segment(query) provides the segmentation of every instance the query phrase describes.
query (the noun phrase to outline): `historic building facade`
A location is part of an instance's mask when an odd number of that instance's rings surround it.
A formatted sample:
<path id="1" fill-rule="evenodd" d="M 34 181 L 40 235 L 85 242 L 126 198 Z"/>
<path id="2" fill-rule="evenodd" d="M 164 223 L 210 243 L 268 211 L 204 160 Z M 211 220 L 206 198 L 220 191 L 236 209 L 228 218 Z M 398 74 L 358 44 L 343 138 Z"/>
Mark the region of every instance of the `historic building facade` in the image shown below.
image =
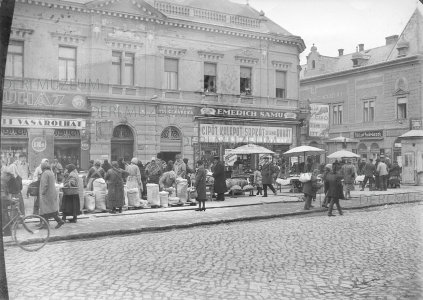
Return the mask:
<path id="1" fill-rule="evenodd" d="M 42 157 L 57 158 L 64 163 L 72 162 L 85 169 L 89 159 L 104 159 L 115 160 L 122 156 L 127 160 L 135 155 L 145 162 L 162 151 L 166 159 L 173 159 L 177 152 L 190 159 L 206 158 L 212 154 L 224 155 L 225 148 L 253 141 L 281 152 L 297 145 L 300 113 L 298 108 L 299 88 L 299 55 L 305 48 L 303 40 L 282 28 L 248 5 L 235 4 L 227 0 L 209 2 L 164 0 L 66 1 L 31 1 L 23 0 L 16 3 L 8 56 L 4 95 L 2 126 L 2 159 L 9 163 L 21 152 L 28 152 L 31 166 L 36 167 Z"/>
<path id="2" fill-rule="evenodd" d="M 337 57 L 321 56 L 314 44 L 307 58 L 307 64 L 302 66 L 301 76 L 300 97 L 301 101 L 309 101 L 311 105 L 311 115 L 308 125 L 306 144 L 324 147 L 333 147 L 334 143 L 327 143 L 330 139 L 342 136 L 353 140 L 347 144 L 349 149 L 356 152 L 364 158 L 375 158 L 385 155 L 405 165 L 401 153 L 401 142 L 398 137 L 412 128 L 421 128 L 423 113 L 423 89 L 422 85 L 423 73 L 423 16 L 417 8 L 400 35 L 391 36 L 386 38 L 386 45 L 368 50 L 360 43 L 355 52 L 348 54 L 343 54 L 344 49 L 340 49 Z M 343 147 L 341 142 L 337 148 Z"/>

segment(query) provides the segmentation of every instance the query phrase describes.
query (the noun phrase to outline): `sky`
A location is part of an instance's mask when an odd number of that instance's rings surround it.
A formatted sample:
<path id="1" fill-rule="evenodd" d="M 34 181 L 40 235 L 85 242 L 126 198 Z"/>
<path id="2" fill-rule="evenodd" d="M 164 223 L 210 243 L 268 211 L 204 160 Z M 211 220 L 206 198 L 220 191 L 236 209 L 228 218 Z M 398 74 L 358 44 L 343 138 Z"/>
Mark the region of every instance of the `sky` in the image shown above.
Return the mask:
<path id="1" fill-rule="evenodd" d="M 263 10 L 266 16 L 291 33 L 300 36 L 304 41 L 307 47 L 301 55 L 301 64 L 306 64 L 306 56 L 310 53 L 310 49 L 314 43 L 319 53 L 326 56 L 338 56 L 338 49 L 344 49 L 344 54 L 355 52 L 358 44 L 364 44 L 365 49 L 373 48 L 385 45 L 385 37 L 393 35 L 400 35 L 418 4 L 421 13 L 423 10 L 423 5 L 416 0 L 249 0 L 249 5 L 259 11 Z M 245 4 L 248 0 L 231 0 L 232 2 Z"/>

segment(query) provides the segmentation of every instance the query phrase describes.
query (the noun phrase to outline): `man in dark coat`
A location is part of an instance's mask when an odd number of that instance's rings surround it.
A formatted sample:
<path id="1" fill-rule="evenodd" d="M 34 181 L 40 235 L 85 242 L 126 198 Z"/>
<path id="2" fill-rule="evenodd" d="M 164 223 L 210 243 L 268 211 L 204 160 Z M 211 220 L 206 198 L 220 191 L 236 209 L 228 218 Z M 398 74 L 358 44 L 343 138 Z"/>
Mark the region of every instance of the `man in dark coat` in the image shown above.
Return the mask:
<path id="1" fill-rule="evenodd" d="M 341 181 L 343 177 L 342 175 L 338 174 L 333 170 L 326 176 L 325 181 L 325 190 L 327 190 L 327 197 L 329 197 L 330 203 L 329 209 L 328 216 L 336 216 L 332 214 L 334 204 L 336 204 L 338 210 L 340 215 L 344 215 L 343 214 L 339 201 L 339 199 L 344 199 L 343 186 Z"/>
<path id="2" fill-rule="evenodd" d="M 196 190 L 198 195 L 196 198 L 199 204 L 198 210 L 197 208 L 196 211 L 204 211 L 206 210 L 205 205 L 205 201 L 207 200 L 206 191 L 206 182 L 207 172 L 204 167 L 202 160 L 198 160 L 197 163 L 198 169 L 195 176 L 195 181 L 194 186 Z M 202 208 L 201 206 L 202 203 Z"/>
<path id="3" fill-rule="evenodd" d="M 261 197 L 267 197 L 267 187 L 269 187 L 273 192 L 276 197 L 277 193 L 274 187 L 273 186 L 273 176 L 275 172 L 275 169 L 272 163 L 269 162 L 269 157 L 265 156 L 264 159 L 264 164 L 263 164 L 261 173 L 262 175 L 262 180 L 264 195 Z"/>
<path id="4" fill-rule="evenodd" d="M 213 173 L 212 177 L 214 178 L 214 192 L 218 194 L 217 195 L 216 201 L 223 201 L 225 200 L 224 193 L 227 192 L 226 181 L 224 171 L 224 166 L 223 162 L 220 161 L 220 157 L 219 156 L 215 156 L 214 158 L 214 162 L 215 164 Z"/>
<path id="5" fill-rule="evenodd" d="M 362 187 L 361 191 L 364 191 L 367 181 L 369 181 L 369 189 L 371 192 L 372 188 L 373 180 L 373 176 L 376 170 L 375 166 L 373 163 L 373 159 L 370 159 L 369 162 L 366 163 L 363 173 L 365 177 L 362 183 Z"/>

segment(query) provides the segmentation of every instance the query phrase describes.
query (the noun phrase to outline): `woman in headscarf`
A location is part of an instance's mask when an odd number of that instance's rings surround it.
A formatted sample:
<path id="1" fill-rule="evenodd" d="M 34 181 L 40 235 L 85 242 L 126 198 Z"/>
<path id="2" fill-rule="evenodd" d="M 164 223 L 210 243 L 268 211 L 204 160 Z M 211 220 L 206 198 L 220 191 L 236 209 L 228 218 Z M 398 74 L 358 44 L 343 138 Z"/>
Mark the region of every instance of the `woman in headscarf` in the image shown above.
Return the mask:
<path id="1" fill-rule="evenodd" d="M 124 194 L 124 186 L 123 177 L 130 175 L 126 170 L 121 169 L 116 161 L 113 161 L 111 165 L 113 167 L 105 174 L 105 179 L 108 184 L 108 197 L 109 205 L 112 209 L 111 213 L 116 214 L 116 208 L 118 208 L 120 214 L 122 211 L 122 207 L 124 204 L 125 197 Z"/>
<path id="2" fill-rule="evenodd" d="M 305 203 L 304 210 L 309 210 L 313 207 L 311 204 L 312 199 L 316 197 L 317 187 L 317 179 L 318 173 L 319 175 L 318 169 L 314 169 L 314 170 L 311 176 L 311 180 L 303 184 L 303 191 L 305 199 Z"/>
<path id="3" fill-rule="evenodd" d="M 127 183 L 127 189 L 133 189 L 138 188 L 139 192 L 140 199 L 143 191 L 142 179 L 140 171 L 138 165 L 138 159 L 134 157 L 131 161 L 131 164 L 126 167 L 126 171 L 128 172 Z"/>
<path id="4" fill-rule="evenodd" d="M 101 166 L 101 162 L 98 160 L 96 160 L 93 167 L 90 169 L 89 169 L 86 180 L 87 190 L 88 191 L 92 191 L 93 189 L 93 183 L 96 179 L 100 178 L 104 178 L 105 172 Z"/>
<path id="5" fill-rule="evenodd" d="M 75 194 L 73 195 L 63 195 L 61 211 L 62 211 L 62 220 L 65 221 L 67 216 L 73 216 L 73 219 L 68 222 L 75 223 L 77 222 L 77 217 L 80 213 L 80 203 L 79 194 Z M 63 185 L 65 187 L 79 187 L 79 176 L 75 165 L 70 164 L 66 166 L 65 179 Z"/>
<path id="6" fill-rule="evenodd" d="M 155 158 L 153 157 L 151 161 L 146 170 L 147 180 L 148 183 L 152 183 L 159 184 L 160 177 L 162 174 L 162 170 L 161 166 L 157 163 Z"/>
<path id="7" fill-rule="evenodd" d="M 57 223 L 56 229 L 60 228 L 65 222 L 59 218 L 58 209 L 60 208 L 58 207 L 57 194 L 55 184 L 55 177 L 48 162 L 41 163 L 42 172 L 40 186 L 40 214 L 48 223 L 49 218 L 53 218 Z"/>
<path id="8" fill-rule="evenodd" d="M 159 184 L 160 190 L 165 190 L 171 187 L 175 188 L 176 190 L 176 174 L 174 170 L 173 172 L 173 165 L 172 161 L 169 161 L 166 168 L 166 172 L 161 176 L 159 180 Z"/>
<path id="9" fill-rule="evenodd" d="M 108 161 L 108 159 L 105 159 L 103 164 L 101 166 L 105 173 L 107 173 L 109 169 L 113 168 L 112 167 Z"/>

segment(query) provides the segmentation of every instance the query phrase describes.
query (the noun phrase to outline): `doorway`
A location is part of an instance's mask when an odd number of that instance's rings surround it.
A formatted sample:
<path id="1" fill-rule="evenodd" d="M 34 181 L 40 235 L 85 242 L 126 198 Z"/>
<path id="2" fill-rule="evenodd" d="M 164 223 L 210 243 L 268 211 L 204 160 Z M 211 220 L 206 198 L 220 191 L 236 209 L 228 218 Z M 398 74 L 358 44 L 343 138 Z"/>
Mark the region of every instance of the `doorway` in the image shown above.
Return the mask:
<path id="1" fill-rule="evenodd" d="M 160 139 L 160 149 L 163 156 L 163 160 L 167 162 L 170 160 L 175 161 L 175 155 L 182 153 L 182 135 L 178 128 L 172 126 L 168 126 L 162 131 Z"/>
<path id="2" fill-rule="evenodd" d="M 116 161 L 120 158 L 124 158 L 124 161 L 129 162 L 133 158 L 134 148 L 134 139 L 132 131 L 127 125 L 120 125 L 114 128 L 113 137 L 111 141 L 111 161 Z"/>

